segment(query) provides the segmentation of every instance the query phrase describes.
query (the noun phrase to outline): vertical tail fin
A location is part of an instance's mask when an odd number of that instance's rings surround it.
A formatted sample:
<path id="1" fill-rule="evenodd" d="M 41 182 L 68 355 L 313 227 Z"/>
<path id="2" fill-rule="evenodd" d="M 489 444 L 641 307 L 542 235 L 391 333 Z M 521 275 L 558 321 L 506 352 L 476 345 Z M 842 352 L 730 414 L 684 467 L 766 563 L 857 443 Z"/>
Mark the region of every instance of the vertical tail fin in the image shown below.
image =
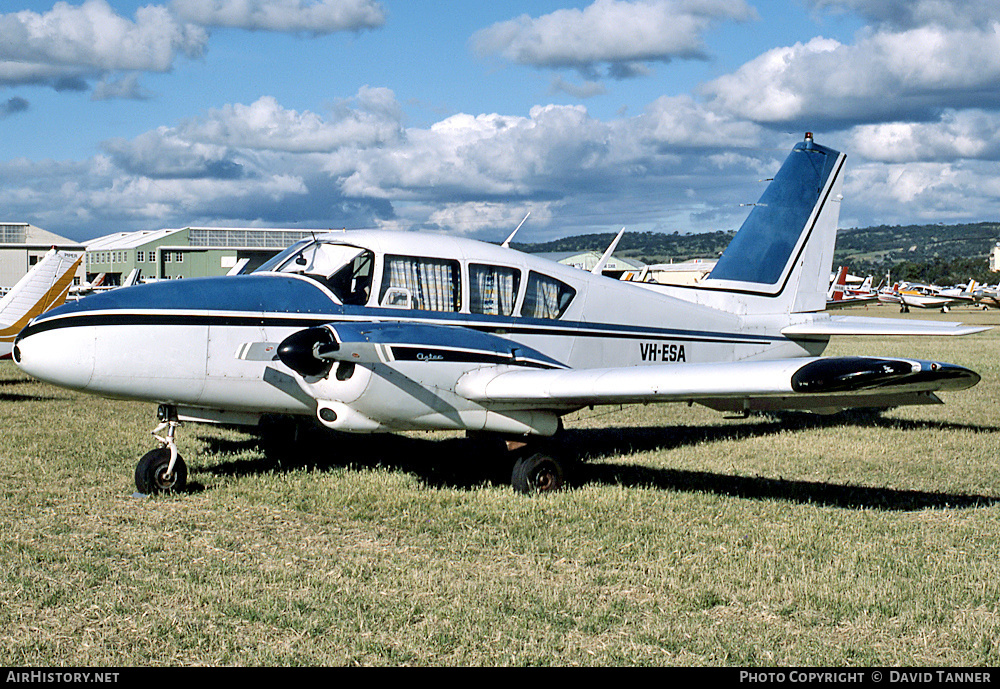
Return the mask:
<path id="1" fill-rule="evenodd" d="M 9 354 L 11 344 L 22 328 L 34 317 L 64 302 L 77 268 L 82 260 L 83 254 L 63 252 L 52 248 L 0 301 L 0 355 Z"/>
<path id="2" fill-rule="evenodd" d="M 768 314 L 821 311 L 825 309 L 839 214 L 845 154 L 814 143 L 810 133 L 803 142 L 795 146 L 711 273 L 699 286 L 706 289 L 728 294 L 726 298 L 711 298 L 711 302 L 719 307 L 742 313 Z"/>
<path id="3" fill-rule="evenodd" d="M 846 284 L 847 270 L 848 270 L 846 266 L 841 266 L 838 270 L 837 274 L 830 286 L 827 298 L 828 300 L 839 301 L 844 299 L 845 288 Z"/>

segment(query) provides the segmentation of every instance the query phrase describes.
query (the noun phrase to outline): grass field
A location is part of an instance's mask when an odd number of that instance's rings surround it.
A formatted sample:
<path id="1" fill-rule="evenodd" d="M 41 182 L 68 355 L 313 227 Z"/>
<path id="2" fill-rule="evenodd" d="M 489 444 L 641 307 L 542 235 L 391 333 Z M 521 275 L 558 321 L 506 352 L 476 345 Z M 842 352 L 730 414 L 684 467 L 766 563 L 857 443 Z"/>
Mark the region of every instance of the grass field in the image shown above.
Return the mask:
<path id="1" fill-rule="evenodd" d="M 703 408 L 672 405 L 584 410 L 567 418 L 566 448 L 587 460 L 573 489 L 531 498 L 512 492 L 503 473 L 481 463 L 482 449 L 457 434 L 342 437 L 264 452 L 254 435 L 210 426 L 182 425 L 179 442 L 189 466 L 192 490 L 179 496 L 133 498 L 132 472 L 139 455 L 153 447 L 154 406 L 88 397 L 30 380 L 8 361 L 0 365 L 0 663 L 7 666 L 292 665 L 399 665 L 1000 666 L 1000 328 L 963 339 L 837 339 L 828 354 L 890 354 L 939 359 L 972 367 L 984 377 L 976 388 L 946 396 L 946 405 L 895 410 L 876 416 L 728 418 Z M 1000 325 L 1000 314 L 959 310 L 910 316 Z M 898 316 L 886 306 L 868 315 Z"/>

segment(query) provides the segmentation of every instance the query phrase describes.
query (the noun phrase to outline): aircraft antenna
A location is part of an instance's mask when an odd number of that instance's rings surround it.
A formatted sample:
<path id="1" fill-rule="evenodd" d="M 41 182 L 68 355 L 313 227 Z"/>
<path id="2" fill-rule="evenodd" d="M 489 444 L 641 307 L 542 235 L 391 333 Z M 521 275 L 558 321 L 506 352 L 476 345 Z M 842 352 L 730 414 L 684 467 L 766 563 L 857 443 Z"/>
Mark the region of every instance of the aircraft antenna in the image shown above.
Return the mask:
<path id="1" fill-rule="evenodd" d="M 506 239 L 500 246 L 504 248 L 509 248 L 509 244 L 518 231 L 530 215 L 530 210 L 522 220 L 517 226 L 514 230 Z"/>

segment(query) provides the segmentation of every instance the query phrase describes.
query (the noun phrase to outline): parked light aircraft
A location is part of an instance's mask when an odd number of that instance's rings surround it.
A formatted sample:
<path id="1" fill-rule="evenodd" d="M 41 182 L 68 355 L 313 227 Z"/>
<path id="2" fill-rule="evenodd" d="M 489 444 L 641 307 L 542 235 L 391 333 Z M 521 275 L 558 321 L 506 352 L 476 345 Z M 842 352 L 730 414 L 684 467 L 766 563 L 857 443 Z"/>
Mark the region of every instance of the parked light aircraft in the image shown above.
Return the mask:
<path id="1" fill-rule="evenodd" d="M 827 297 L 827 308 L 838 308 L 875 302 L 878 298 L 878 293 L 871 287 L 872 277 L 868 276 L 859 288 L 849 288 L 846 284 L 848 270 L 847 266 L 841 266 L 831 284 Z"/>
<path id="2" fill-rule="evenodd" d="M 98 274 L 93 282 L 89 282 L 76 286 L 70 288 L 69 294 L 69 298 L 77 299 L 102 291 L 107 291 L 135 285 L 140 283 L 142 279 L 141 269 L 133 268 L 120 285 L 108 284 L 104 284 L 106 274 L 102 273 Z"/>
<path id="3" fill-rule="evenodd" d="M 721 411 L 798 410 L 832 412 L 847 408 L 940 403 L 937 392 L 966 389 L 979 381 L 977 373 L 957 365 L 892 357 L 819 357 L 833 334 L 958 335 L 984 329 L 952 324 L 836 316 L 824 312 L 839 212 L 845 155 L 806 138 L 794 147 L 710 275 L 695 287 L 619 281 L 498 246 L 449 236 L 361 230 L 325 234 L 296 243 L 249 275 L 159 282 L 94 295 L 37 317 L 18 337 L 14 358 L 24 371 L 45 381 L 101 395 L 158 402 L 160 447 L 144 455 L 135 471 L 140 493 L 178 490 L 188 475 L 174 438 L 182 420 L 254 425 L 265 413 L 310 416 L 329 429 L 364 433 L 419 429 L 448 429 L 495 434 L 522 448 L 510 454 L 514 487 L 527 493 L 558 488 L 567 478 L 558 452 L 538 451 L 534 440 L 557 434 L 564 414 L 590 405 L 665 402 L 695 402 Z"/>
<path id="4" fill-rule="evenodd" d="M 954 299 L 957 303 L 974 305 L 981 299 L 981 291 L 980 286 L 975 279 L 971 279 L 966 285 L 958 285 L 951 287 L 938 289 L 938 296 Z"/>
<path id="5" fill-rule="evenodd" d="M 82 253 L 60 251 L 53 248 L 14 285 L 0 301 L 0 359 L 10 358 L 15 338 L 31 319 L 64 302 L 77 269 L 82 259 Z"/>
<path id="6" fill-rule="evenodd" d="M 967 288 L 943 288 L 933 285 L 928 285 L 905 283 L 894 285 L 894 291 L 901 305 L 901 312 L 909 312 L 910 307 L 923 308 L 936 308 L 944 312 L 949 311 L 951 306 L 963 303 L 973 303 L 974 299 L 971 290 L 975 289 L 975 282 L 971 280 Z"/>
<path id="7" fill-rule="evenodd" d="M 994 286 L 982 285 L 984 286 L 975 285 L 970 291 L 973 296 L 974 303 L 983 309 L 994 308 L 1000 308 L 1000 284 Z"/>

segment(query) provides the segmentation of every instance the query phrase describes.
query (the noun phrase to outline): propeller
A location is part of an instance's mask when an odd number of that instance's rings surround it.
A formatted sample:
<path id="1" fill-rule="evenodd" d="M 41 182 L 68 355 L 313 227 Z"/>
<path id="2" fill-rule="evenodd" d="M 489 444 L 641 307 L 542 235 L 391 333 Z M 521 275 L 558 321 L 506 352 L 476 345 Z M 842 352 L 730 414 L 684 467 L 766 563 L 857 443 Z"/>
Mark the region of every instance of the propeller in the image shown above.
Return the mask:
<path id="1" fill-rule="evenodd" d="M 323 376 L 328 373 L 333 364 L 333 360 L 322 355 L 338 351 L 339 346 L 330 330 L 324 327 L 314 327 L 296 332 L 286 338 L 278 345 L 277 356 L 281 362 L 303 377 L 308 376 Z"/>

